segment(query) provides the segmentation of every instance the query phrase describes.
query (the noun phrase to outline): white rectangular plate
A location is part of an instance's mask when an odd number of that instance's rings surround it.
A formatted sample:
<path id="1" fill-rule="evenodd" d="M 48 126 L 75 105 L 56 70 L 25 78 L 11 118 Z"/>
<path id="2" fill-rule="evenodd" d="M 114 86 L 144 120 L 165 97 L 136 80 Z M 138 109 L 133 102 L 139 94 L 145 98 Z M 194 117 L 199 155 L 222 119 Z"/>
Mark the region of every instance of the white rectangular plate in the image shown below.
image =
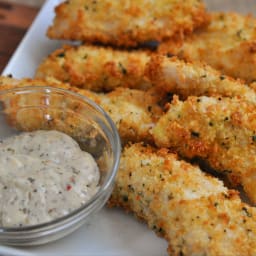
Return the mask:
<path id="1" fill-rule="evenodd" d="M 135 218 L 117 209 L 109 209 L 105 208 L 92 218 L 90 222 L 72 234 L 58 241 L 46 245 L 29 248 L 13 248 L 0 246 L 0 255 L 60 255 L 107 256 L 166 256 L 167 242 L 159 238 L 142 223 L 138 222 Z M 16 78 L 29 77 L 33 77 L 36 68 L 43 58 L 44 58 L 55 49 L 61 46 L 65 42 L 61 41 L 49 40 L 45 35 L 47 28 L 52 22 L 54 15 L 54 8 L 61 0 L 48 0 L 45 4 L 31 27 L 19 46 L 3 72 L 6 75 L 11 74 Z M 220 0 L 205 0 L 212 9 L 219 10 L 229 9 L 235 11 L 239 10 L 244 13 L 249 12 L 255 12 L 256 9 L 255 0 L 244 0 L 241 6 L 241 0 L 225 0 L 224 2 Z"/>
<path id="2" fill-rule="evenodd" d="M 145 224 L 141 223 L 132 216 L 127 214 L 120 210 L 116 209 L 109 209 L 105 208 L 96 215 L 89 222 L 72 234 L 58 241 L 46 245 L 29 248 L 19 248 L 21 249 L 0 246 L 0 255 L 62 255 L 115 256 L 126 256 L 130 255 L 137 256 L 166 256 L 167 243 L 162 239 L 158 238 Z M 64 42 L 49 40 L 45 35 L 47 28 L 53 20 L 54 14 L 54 7 L 61 1 L 55 0 L 48 0 L 43 7 L 28 32 L 15 52 L 13 56 L 3 72 L 6 75 L 11 74 L 16 78 L 29 77 L 33 77 L 36 68 L 43 58 L 44 58 L 55 49 L 61 46 Z"/>

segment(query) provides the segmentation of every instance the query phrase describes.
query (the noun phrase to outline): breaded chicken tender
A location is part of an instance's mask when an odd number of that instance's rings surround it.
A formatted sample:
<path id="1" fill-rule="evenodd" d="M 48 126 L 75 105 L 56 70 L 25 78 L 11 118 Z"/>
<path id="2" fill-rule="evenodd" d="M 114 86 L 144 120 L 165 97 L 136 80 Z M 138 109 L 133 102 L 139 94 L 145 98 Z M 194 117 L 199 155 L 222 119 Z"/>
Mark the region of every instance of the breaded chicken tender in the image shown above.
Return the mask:
<path id="1" fill-rule="evenodd" d="M 256 94 L 254 89 L 240 81 L 224 75 L 207 65 L 198 63 L 188 63 L 173 57 L 170 58 L 165 56 L 157 55 L 153 55 L 146 69 L 145 74 L 152 83 L 154 85 L 167 92 L 178 94 L 181 98 L 185 99 L 189 96 L 200 96 L 204 95 L 211 96 L 221 95 L 222 96 L 243 98 L 251 102 L 256 103 Z"/>
<path id="2" fill-rule="evenodd" d="M 191 33 L 194 29 L 203 25 L 208 22 L 209 18 L 204 5 L 201 1 L 195 0 L 180 1 L 176 0 L 160 0 L 156 1 L 148 0 L 127 0 L 123 1 L 101 0 L 69 0 L 58 5 L 55 10 L 56 14 L 53 25 L 49 27 L 47 35 L 51 38 L 56 39 L 62 39 L 77 40 L 89 42 L 100 42 L 104 44 L 109 44 L 117 46 L 135 46 L 146 41 L 157 40 L 161 41 L 170 38 L 183 38 L 184 34 Z"/>
<path id="3" fill-rule="evenodd" d="M 192 35 L 187 37 L 183 42 L 179 42 L 171 41 L 163 43 L 159 48 L 159 52 L 172 54 L 188 61 L 202 61 L 221 71 L 223 74 L 232 76 L 232 77 L 244 79 L 248 84 L 256 79 L 256 71 L 255 67 L 256 63 L 256 21 L 255 17 L 242 15 L 235 13 L 220 13 L 211 13 L 211 22 L 209 26 L 195 31 Z"/>
<path id="4" fill-rule="evenodd" d="M 228 190 L 224 187 L 222 182 L 215 178 L 208 176 L 197 167 L 183 161 L 179 161 L 174 154 L 169 153 L 164 149 L 156 150 L 151 147 L 138 144 L 125 148 L 120 161 L 120 166 L 117 176 L 113 193 L 109 202 L 109 206 L 121 206 L 126 210 L 131 211 L 141 219 L 147 222 L 150 228 L 154 230 L 157 234 L 165 238 L 169 244 L 168 251 L 170 256 L 186 256 L 197 255 L 218 256 L 223 255 L 227 256 L 256 255 L 256 209 L 242 202 L 236 192 L 232 190 Z"/>
<path id="5" fill-rule="evenodd" d="M 2 76 L 0 79 L 0 90 L 10 89 L 15 87 L 36 86 L 50 86 L 73 91 L 89 98 L 101 106 L 110 116 L 116 125 L 123 143 L 124 144 L 129 141 L 136 142 L 144 140 L 149 143 L 153 143 L 153 139 L 149 131 L 160 117 L 162 113 L 162 109 L 159 104 L 163 98 L 164 94 L 154 88 L 148 91 L 143 91 L 133 90 L 126 88 L 119 88 L 107 94 L 98 94 L 87 90 L 81 89 L 61 83 L 49 77 L 48 80 L 41 80 L 25 79 L 19 80 Z M 6 104 L 12 104 L 13 112 L 8 114 L 11 123 L 16 127 L 23 130 L 32 130 L 41 126 L 44 117 L 36 111 L 31 111 L 27 110 L 27 113 L 17 113 L 17 107 L 20 102 L 24 104 L 24 98 L 20 94 L 10 102 Z M 62 113 L 52 113 L 53 117 L 49 125 L 60 125 L 57 120 L 60 120 Z M 64 117 L 69 119 L 71 124 L 80 122 L 82 120 L 74 120 L 72 114 L 68 114 Z M 36 98 L 28 98 L 29 102 L 33 103 Z M 76 112 L 82 111 L 79 107 L 75 105 Z M 55 100 L 61 100 L 65 101 L 65 98 L 59 98 Z M 4 98 L 0 97 L 1 101 L 5 102 Z M 62 127 L 62 129 L 69 129 L 69 127 Z M 81 127 L 82 124 L 77 127 Z"/>
<path id="6" fill-rule="evenodd" d="M 162 116 L 152 131 L 155 142 L 159 147 L 166 147 L 171 148 L 184 157 L 190 159 L 197 157 L 202 159 L 208 163 L 212 168 L 227 176 L 234 186 L 242 185 L 249 199 L 256 204 L 256 107 L 255 103 L 251 103 L 243 100 L 218 97 L 220 98 L 201 96 L 203 97 L 189 97 L 186 101 L 182 102 L 175 96 L 166 114 Z"/>
<path id="7" fill-rule="evenodd" d="M 112 90 L 120 86 L 138 89 L 145 89 L 151 87 L 151 84 L 144 75 L 146 64 L 150 61 L 150 56 L 148 53 L 141 51 L 127 51 L 115 50 L 109 47 L 102 47 L 81 45 L 83 46 L 65 46 L 62 48 L 57 50 L 51 54 L 41 63 L 37 69 L 35 77 L 38 78 L 43 79 L 49 76 L 64 82 L 68 82 L 74 86 L 99 92 Z"/>
<path id="8" fill-rule="evenodd" d="M 255 91 L 240 81 L 223 75 L 209 66 L 197 63 L 187 63 L 174 57 L 170 58 L 156 54 L 151 54 L 141 51 L 122 51 L 109 48 L 90 46 L 83 46 L 75 47 L 68 46 L 57 50 L 44 60 L 38 68 L 36 74 L 36 78 L 45 79 L 48 77 L 53 77 L 63 82 L 68 82 L 74 86 L 95 91 L 110 91 L 118 87 L 125 87 L 136 89 L 145 90 L 152 87 L 157 87 L 166 92 L 176 93 L 185 98 L 191 95 L 201 96 L 202 95 L 219 95 L 232 97 L 235 96 L 243 97 L 252 102 L 256 102 Z"/>

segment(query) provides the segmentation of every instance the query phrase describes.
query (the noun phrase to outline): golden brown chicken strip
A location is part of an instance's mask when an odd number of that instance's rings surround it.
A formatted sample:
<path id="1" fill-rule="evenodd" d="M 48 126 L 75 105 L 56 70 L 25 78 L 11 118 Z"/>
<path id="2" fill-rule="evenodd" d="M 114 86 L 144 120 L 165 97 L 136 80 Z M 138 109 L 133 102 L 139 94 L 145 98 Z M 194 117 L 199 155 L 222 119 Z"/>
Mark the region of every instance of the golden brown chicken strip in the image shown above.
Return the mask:
<path id="1" fill-rule="evenodd" d="M 61 81 L 66 82 L 78 87 L 96 91 L 110 91 L 120 86 L 138 89 L 145 89 L 151 87 L 151 84 L 144 75 L 146 64 L 150 61 L 150 56 L 148 53 L 140 51 L 127 51 L 115 50 L 109 47 L 102 47 L 81 45 L 77 47 L 65 46 L 62 48 L 55 51 L 41 63 L 38 68 L 35 77 L 38 78 L 45 78 L 49 76 L 53 77 Z"/>
<path id="2" fill-rule="evenodd" d="M 213 13 L 210 25 L 207 27 L 200 29 L 185 39 L 184 43 L 172 41 L 164 43 L 159 47 L 159 51 L 163 53 L 167 53 L 176 55 L 188 61 L 203 61 L 215 68 L 219 70 L 224 74 L 243 79 L 249 83 L 256 80 L 256 71 L 255 67 L 256 63 L 256 19 L 251 16 L 244 16 L 240 14 L 232 13 Z"/>
<path id="3" fill-rule="evenodd" d="M 202 96 L 203 97 L 189 97 L 186 101 L 182 102 L 175 97 L 170 105 L 167 113 L 161 117 L 157 124 L 153 129 L 153 136 L 157 145 L 161 147 L 168 147 L 176 150 L 182 156 L 190 159 L 195 157 L 199 157 L 206 161 L 211 167 L 222 173 L 227 175 L 231 182 L 235 185 L 242 185 L 246 193 L 252 202 L 256 204 L 256 186 L 255 188 L 256 177 L 256 105 L 243 100 L 226 98 L 218 98 Z"/>
<path id="4" fill-rule="evenodd" d="M 27 79 L 19 80 L 8 77 L 0 77 L 0 90 L 10 89 L 14 87 L 35 86 L 50 86 L 73 91 L 89 98 L 99 104 L 110 116 L 116 125 L 123 143 L 130 141 L 137 142 L 143 140 L 153 144 L 153 139 L 149 131 L 151 129 L 162 114 L 162 110 L 159 104 L 163 98 L 164 94 L 153 89 L 146 91 L 133 90 L 126 88 L 120 88 L 108 94 L 97 94 L 87 90 L 81 89 L 61 83 L 53 79 L 49 78 L 46 80 L 39 80 Z M 8 103 L 13 105 L 14 112 L 9 117 L 15 126 L 27 130 L 35 129 L 37 125 L 41 125 L 40 121 L 43 117 L 35 112 L 17 114 L 17 105 L 20 102 L 24 102 L 22 95 L 18 95 L 14 102 Z M 73 120 L 72 116 L 66 116 L 66 118 L 70 118 L 70 123 L 75 122 L 76 124 L 80 120 Z M 50 124 L 54 126 L 59 118 L 52 118 L 54 119 Z M 30 99 L 32 104 L 33 104 L 34 99 Z M 5 102 L 3 98 L 1 96 L 1 101 Z"/>
<path id="5" fill-rule="evenodd" d="M 150 227 L 159 235 L 164 237 L 169 243 L 168 251 L 170 256 L 186 256 L 197 255 L 218 256 L 223 255 L 227 256 L 256 255 L 256 210 L 246 204 L 242 203 L 236 192 L 228 190 L 224 187 L 222 182 L 215 178 L 208 176 L 197 167 L 183 161 L 179 161 L 174 154 L 169 153 L 164 149 L 156 150 L 148 146 L 144 146 L 137 144 L 125 148 L 121 158 L 119 170 L 117 176 L 114 190 L 109 203 L 110 206 L 120 206 L 135 213 L 138 217 L 146 221 Z"/>
<path id="6" fill-rule="evenodd" d="M 204 25 L 208 20 L 208 15 L 202 2 L 197 0 L 177 1 L 179 0 L 163 0 L 153 1 L 149 0 L 123 1 L 101 0 L 100 1 L 82 0 L 70 0 L 64 2 L 57 6 L 55 10 L 56 14 L 53 25 L 49 28 L 47 33 L 50 38 L 59 39 L 79 40 L 89 42 L 98 42 L 120 46 L 135 46 L 146 41 L 157 40 L 161 41 L 173 37 L 183 38 L 184 34 L 190 33 L 197 27 Z"/>
<path id="7" fill-rule="evenodd" d="M 174 57 L 169 58 L 169 57 L 157 55 L 153 55 L 146 69 L 145 74 L 152 83 L 154 85 L 165 91 L 177 94 L 184 99 L 191 95 L 198 96 L 204 95 L 213 96 L 219 95 L 229 97 L 235 97 L 243 98 L 251 102 L 256 103 L 256 94 L 254 89 L 243 83 L 243 82 L 224 75 L 207 65 L 198 63 L 187 63 Z"/>
<path id="8" fill-rule="evenodd" d="M 108 48 L 89 46 L 85 46 L 73 47 L 69 46 L 56 51 L 43 61 L 37 70 L 36 77 L 45 79 L 50 76 L 55 78 L 63 82 L 68 82 L 73 85 L 95 91 L 110 91 L 118 87 L 127 87 L 137 89 L 145 89 L 156 86 L 167 92 L 176 93 L 185 98 L 191 95 L 212 95 L 235 96 L 244 97 L 251 101 L 256 102 L 255 93 L 250 88 L 240 81 L 223 75 L 210 67 L 199 63 L 195 64 L 187 63 L 176 58 L 169 58 L 154 54 L 151 55 L 146 52 L 136 51 L 121 51 Z"/>

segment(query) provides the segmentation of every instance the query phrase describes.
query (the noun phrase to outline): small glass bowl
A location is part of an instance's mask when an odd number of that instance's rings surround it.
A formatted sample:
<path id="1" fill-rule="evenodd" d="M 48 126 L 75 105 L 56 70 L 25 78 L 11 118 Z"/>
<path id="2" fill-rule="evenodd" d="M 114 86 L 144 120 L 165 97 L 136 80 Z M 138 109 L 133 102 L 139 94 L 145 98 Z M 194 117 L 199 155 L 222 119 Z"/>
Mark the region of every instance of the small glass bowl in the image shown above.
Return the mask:
<path id="1" fill-rule="evenodd" d="M 78 228 L 87 221 L 90 216 L 103 207 L 111 194 L 120 159 L 120 139 L 116 128 L 114 124 L 107 114 L 96 104 L 85 97 L 66 90 L 50 87 L 40 87 L 34 86 L 11 89 L 0 92 L 0 140 L 25 131 L 44 130 L 57 130 L 66 133 L 75 139 L 79 144 L 82 149 L 92 154 L 97 162 L 101 173 L 100 179 L 99 190 L 85 205 L 65 216 L 46 223 L 32 226 L 13 228 L 0 227 L 0 244 L 26 246 L 44 244 L 58 239 L 65 236 Z"/>

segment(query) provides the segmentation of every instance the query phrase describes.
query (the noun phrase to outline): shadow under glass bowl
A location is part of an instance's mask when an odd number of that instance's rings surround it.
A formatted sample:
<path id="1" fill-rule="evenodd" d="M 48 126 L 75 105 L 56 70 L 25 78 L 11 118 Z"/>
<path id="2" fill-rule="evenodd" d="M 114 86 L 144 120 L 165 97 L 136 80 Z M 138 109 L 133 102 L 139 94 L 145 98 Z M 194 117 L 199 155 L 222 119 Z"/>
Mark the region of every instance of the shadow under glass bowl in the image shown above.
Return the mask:
<path id="1" fill-rule="evenodd" d="M 63 132 L 67 134 L 77 141 L 81 149 L 91 153 L 99 166 L 100 174 L 99 190 L 86 204 L 69 214 L 49 222 L 37 225 L 14 228 L 10 228 L 0 227 L 0 244 L 24 246 L 44 244 L 58 239 L 67 235 L 77 229 L 89 219 L 89 217 L 103 207 L 108 199 L 112 191 L 119 163 L 121 146 L 119 136 L 116 127 L 108 115 L 95 103 L 83 96 L 66 90 L 50 87 L 42 87 L 33 86 L 12 89 L 0 92 L 0 140 L 26 131 L 45 130 L 55 130 Z"/>

